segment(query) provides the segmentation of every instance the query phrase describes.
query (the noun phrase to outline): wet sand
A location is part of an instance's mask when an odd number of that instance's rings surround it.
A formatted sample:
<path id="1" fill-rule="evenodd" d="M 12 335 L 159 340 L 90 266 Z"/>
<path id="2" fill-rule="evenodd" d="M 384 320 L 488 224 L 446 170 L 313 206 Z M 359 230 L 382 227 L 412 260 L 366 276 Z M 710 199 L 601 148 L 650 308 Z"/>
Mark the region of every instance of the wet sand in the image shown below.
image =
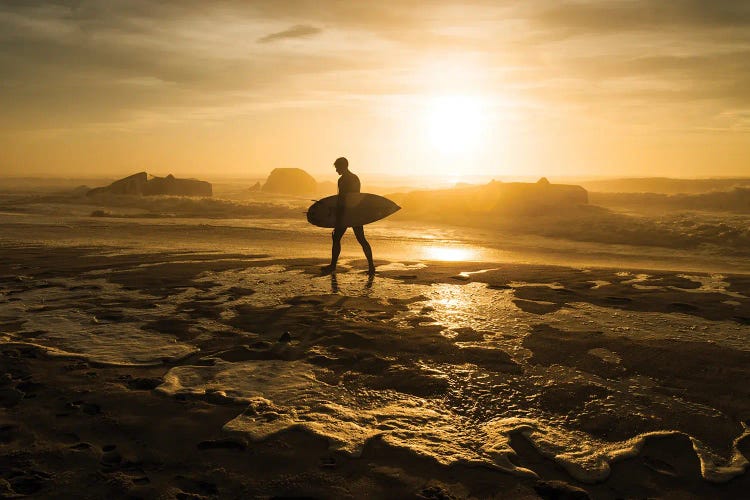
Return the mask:
<path id="1" fill-rule="evenodd" d="M 746 465 L 750 455 L 748 373 L 750 362 L 750 281 L 746 275 L 481 262 L 381 261 L 374 280 L 361 272 L 365 263 L 349 259 L 335 276 L 320 276 L 323 260 L 234 252 L 136 251 L 113 247 L 52 246 L 20 243 L 2 245 L 0 315 L 2 367 L 0 439 L 0 493 L 47 497 L 220 498 L 265 497 L 362 498 L 641 498 L 742 498 L 750 486 Z"/>

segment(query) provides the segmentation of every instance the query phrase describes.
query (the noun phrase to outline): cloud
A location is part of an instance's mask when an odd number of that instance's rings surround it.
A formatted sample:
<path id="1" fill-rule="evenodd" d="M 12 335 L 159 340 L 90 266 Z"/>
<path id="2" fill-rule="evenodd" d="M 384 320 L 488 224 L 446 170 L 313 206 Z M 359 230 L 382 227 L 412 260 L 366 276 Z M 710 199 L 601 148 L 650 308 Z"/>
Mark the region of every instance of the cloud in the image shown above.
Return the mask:
<path id="1" fill-rule="evenodd" d="M 320 33 L 322 30 L 316 27 L 308 25 L 297 25 L 288 29 L 270 34 L 262 37 L 257 40 L 258 43 L 269 43 L 285 39 L 304 38 Z"/>
<path id="2" fill-rule="evenodd" d="M 664 2 L 656 2 L 649 0 L 616 0 L 614 1 L 570 1 L 557 3 L 552 7 L 537 9 L 530 17 L 543 26 L 565 30 L 570 34 L 595 33 L 653 29 L 672 30 L 680 28 L 703 29 L 745 28 L 750 26 L 750 4 L 745 0 L 723 0 L 714 2 L 702 0 L 671 0 Z"/>
<path id="3" fill-rule="evenodd" d="M 743 0 L 671 0 L 663 3 L 644 0 L 488 2 L 435 1 L 427 7 L 417 0 L 383 1 L 372 4 L 334 0 L 235 0 L 163 2 L 152 0 L 111 0 L 105 3 L 88 0 L 0 1 L 0 108 L 15 114 L 0 121 L 20 120 L 31 127 L 43 121 L 101 121 L 134 113 L 168 111 L 175 107 L 240 107 L 251 102 L 289 102 L 295 99 L 345 99 L 348 94 L 376 99 L 390 95 L 415 95 L 429 90 L 429 81 L 414 74 L 433 60 L 467 57 L 476 62 L 480 78 L 468 71 L 460 80 L 471 83 L 473 77 L 487 92 L 510 90 L 538 101 L 540 110 L 561 103 L 584 106 L 594 100 L 608 108 L 651 102 L 673 105 L 676 116 L 692 102 L 711 103 L 713 114 L 732 115 L 733 110 L 750 108 L 750 28 L 750 2 Z M 273 43 L 307 37 L 305 44 Z"/>

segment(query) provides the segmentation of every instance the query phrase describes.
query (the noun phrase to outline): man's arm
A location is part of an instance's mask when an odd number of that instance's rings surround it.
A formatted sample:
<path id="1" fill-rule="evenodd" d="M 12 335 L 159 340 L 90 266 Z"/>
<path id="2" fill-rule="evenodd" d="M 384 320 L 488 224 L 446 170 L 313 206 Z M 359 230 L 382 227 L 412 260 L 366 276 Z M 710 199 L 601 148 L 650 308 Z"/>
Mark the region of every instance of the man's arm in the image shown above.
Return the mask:
<path id="1" fill-rule="evenodd" d="M 338 191 L 336 207 L 335 218 L 335 227 L 340 228 L 342 224 L 344 216 L 345 204 L 345 194 L 342 189 L 342 179 L 339 179 L 338 186 Z"/>
<path id="2" fill-rule="evenodd" d="M 335 227 L 341 227 L 343 220 L 345 207 L 344 203 L 344 199 L 345 193 L 339 193 L 338 196 L 336 208 Z"/>

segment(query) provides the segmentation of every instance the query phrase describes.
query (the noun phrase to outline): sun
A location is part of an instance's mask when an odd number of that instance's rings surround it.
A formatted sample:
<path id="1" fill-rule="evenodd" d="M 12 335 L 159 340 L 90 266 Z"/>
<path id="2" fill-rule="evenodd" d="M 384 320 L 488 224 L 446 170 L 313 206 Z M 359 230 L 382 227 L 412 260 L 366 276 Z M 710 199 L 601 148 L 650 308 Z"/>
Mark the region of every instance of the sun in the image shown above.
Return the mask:
<path id="1" fill-rule="evenodd" d="M 458 95 L 442 95 L 431 98 L 428 102 L 426 115 L 427 121 L 426 127 L 430 146 L 440 153 L 453 155 L 471 152 L 480 145 L 484 122 L 484 112 L 482 100 L 476 96 Z"/>

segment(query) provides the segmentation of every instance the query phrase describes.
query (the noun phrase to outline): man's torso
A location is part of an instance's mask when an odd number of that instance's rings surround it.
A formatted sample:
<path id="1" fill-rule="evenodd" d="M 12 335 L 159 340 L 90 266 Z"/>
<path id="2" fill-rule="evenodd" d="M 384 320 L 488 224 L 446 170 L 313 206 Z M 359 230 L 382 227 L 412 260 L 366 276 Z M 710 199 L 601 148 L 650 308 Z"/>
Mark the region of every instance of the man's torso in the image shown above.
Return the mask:
<path id="1" fill-rule="evenodd" d="M 339 194 L 352 193 L 360 193 L 360 181 L 358 177 L 354 174 L 350 172 L 346 172 L 339 177 L 338 184 L 338 190 Z"/>

